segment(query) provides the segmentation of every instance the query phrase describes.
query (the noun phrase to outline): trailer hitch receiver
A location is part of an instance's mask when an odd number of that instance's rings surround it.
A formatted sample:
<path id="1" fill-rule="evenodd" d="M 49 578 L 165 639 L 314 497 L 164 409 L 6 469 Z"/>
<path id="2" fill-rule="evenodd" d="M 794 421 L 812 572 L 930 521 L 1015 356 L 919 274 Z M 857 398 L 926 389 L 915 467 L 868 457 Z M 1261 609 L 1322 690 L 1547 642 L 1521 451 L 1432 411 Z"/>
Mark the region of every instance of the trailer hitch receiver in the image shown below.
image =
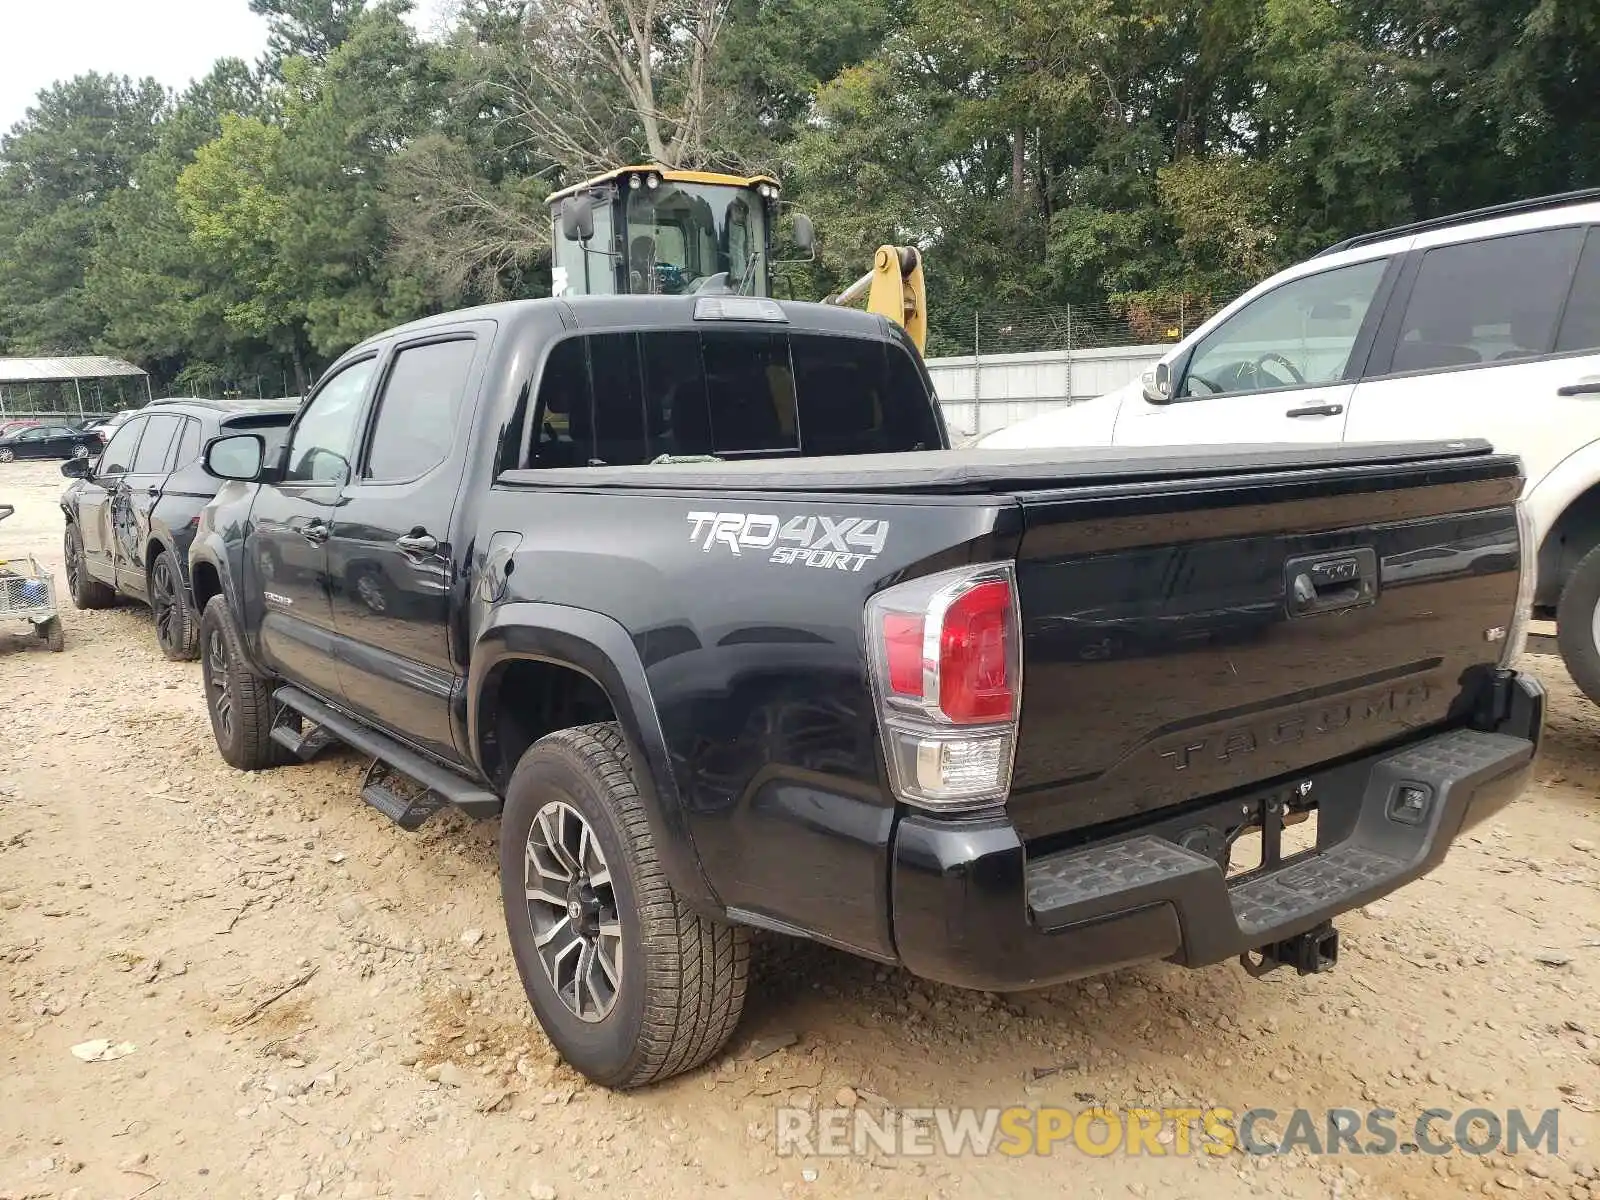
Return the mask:
<path id="1" fill-rule="evenodd" d="M 1240 965 L 1252 978 L 1259 978 L 1280 966 L 1293 966 L 1301 976 L 1326 972 L 1336 966 L 1338 955 L 1338 932 L 1329 920 L 1316 927 L 1289 939 L 1268 944 L 1240 956 Z"/>

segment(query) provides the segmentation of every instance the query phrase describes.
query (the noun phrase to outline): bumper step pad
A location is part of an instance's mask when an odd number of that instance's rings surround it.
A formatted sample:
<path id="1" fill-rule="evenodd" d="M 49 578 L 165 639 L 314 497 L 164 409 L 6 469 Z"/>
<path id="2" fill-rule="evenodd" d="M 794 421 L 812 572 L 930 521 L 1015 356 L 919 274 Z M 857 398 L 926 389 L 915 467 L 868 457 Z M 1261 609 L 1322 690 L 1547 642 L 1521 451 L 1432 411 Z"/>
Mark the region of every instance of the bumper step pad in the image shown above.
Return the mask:
<path id="1" fill-rule="evenodd" d="M 1026 868 L 1026 894 L 1032 922 L 1041 930 L 1052 934 L 1159 905 L 1173 905 L 1185 932 L 1184 962 L 1214 961 L 1300 933 L 1409 881 L 1436 863 L 1464 820 L 1474 792 L 1493 780 L 1525 770 L 1534 749 L 1529 741 L 1497 733 L 1455 730 L 1374 761 L 1357 788 L 1323 800 L 1345 806 L 1349 835 L 1337 844 L 1229 882 L 1219 862 L 1152 833 L 1030 859 Z"/>

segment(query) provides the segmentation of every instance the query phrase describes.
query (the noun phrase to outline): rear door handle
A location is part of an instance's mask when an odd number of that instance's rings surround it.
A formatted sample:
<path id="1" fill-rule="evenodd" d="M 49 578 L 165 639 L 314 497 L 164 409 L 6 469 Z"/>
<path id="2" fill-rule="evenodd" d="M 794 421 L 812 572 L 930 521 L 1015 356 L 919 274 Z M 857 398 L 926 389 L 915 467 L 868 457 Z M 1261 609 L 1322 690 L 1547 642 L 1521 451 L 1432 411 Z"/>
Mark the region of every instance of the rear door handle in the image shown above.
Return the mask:
<path id="1" fill-rule="evenodd" d="M 329 529 L 325 522 L 318 520 L 302 526 L 299 531 L 302 537 L 312 544 L 321 544 L 327 542 L 329 535 Z"/>
<path id="2" fill-rule="evenodd" d="M 1341 414 L 1344 410 L 1344 405 L 1335 403 L 1329 403 L 1288 410 L 1285 415 L 1292 418 L 1319 416 L 1333 416 Z"/>
<path id="3" fill-rule="evenodd" d="M 396 538 L 396 545 L 408 555 L 427 555 L 435 553 L 438 548 L 438 541 L 424 530 Z"/>
<path id="4" fill-rule="evenodd" d="M 1586 380 L 1578 383 L 1561 386 L 1557 390 L 1558 396 L 1567 397 L 1583 396 L 1600 394 L 1600 380 Z"/>

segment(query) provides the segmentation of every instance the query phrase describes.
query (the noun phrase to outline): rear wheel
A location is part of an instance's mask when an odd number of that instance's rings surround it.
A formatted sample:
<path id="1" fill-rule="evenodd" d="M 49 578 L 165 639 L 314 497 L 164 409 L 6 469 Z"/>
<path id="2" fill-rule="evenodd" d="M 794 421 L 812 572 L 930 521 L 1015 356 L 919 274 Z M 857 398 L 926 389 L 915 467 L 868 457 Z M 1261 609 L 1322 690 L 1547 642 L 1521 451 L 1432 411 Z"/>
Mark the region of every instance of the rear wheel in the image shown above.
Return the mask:
<path id="1" fill-rule="evenodd" d="M 0 463 L 8 463 L 14 461 L 15 454 L 11 447 L 0 447 Z"/>
<path id="2" fill-rule="evenodd" d="M 199 633 L 176 557 L 171 550 L 162 550 L 151 564 L 149 575 L 149 591 L 159 647 L 167 658 L 176 661 L 193 660 L 198 654 Z"/>
<path id="3" fill-rule="evenodd" d="M 35 630 L 37 636 L 46 643 L 47 648 L 53 652 L 64 652 L 64 635 L 59 617 L 52 617 L 36 625 Z"/>
<path id="4" fill-rule="evenodd" d="M 1560 598 L 1557 611 L 1557 640 L 1561 655 L 1573 680 L 1591 701 L 1600 704 L 1600 547 L 1596 547 L 1581 560 L 1567 581 Z"/>
<path id="5" fill-rule="evenodd" d="M 108 608 L 115 603 L 116 595 L 113 589 L 91 578 L 87 570 L 86 557 L 80 529 L 75 522 L 68 520 L 64 537 L 64 557 L 69 590 L 74 606 L 81 610 Z"/>
<path id="6" fill-rule="evenodd" d="M 529 1000 L 553 1045 L 572 1066 L 599 1085 L 634 1088 L 693 1069 L 711 1058 L 729 1038 L 742 1012 L 748 974 L 748 930 L 704 919 L 677 897 L 657 857 L 649 824 L 635 787 L 626 745 L 615 724 L 598 724 L 553 733 L 537 742 L 522 758 L 509 784 L 501 826 L 501 883 L 509 940 Z"/>
<path id="7" fill-rule="evenodd" d="M 199 633 L 203 680 L 208 711 L 219 752 L 226 762 L 238 769 L 252 771 L 280 765 L 288 760 L 288 752 L 271 739 L 272 715 L 272 679 L 257 673 L 244 656 L 241 641 L 224 596 L 213 596 L 202 614 Z"/>

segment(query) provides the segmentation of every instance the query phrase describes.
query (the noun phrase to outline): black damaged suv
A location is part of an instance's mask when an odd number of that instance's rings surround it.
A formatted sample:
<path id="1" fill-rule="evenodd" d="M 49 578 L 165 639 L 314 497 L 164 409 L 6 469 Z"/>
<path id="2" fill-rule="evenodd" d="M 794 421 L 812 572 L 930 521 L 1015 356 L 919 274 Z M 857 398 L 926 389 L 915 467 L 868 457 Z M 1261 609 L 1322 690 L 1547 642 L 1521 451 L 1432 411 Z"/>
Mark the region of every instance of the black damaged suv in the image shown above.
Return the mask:
<path id="1" fill-rule="evenodd" d="M 73 480 L 61 500 L 66 523 L 64 547 L 69 588 L 76 608 L 106 608 L 125 596 L 149 605 L 155 617 L 158 643 L 168 659 L 192 659 L 197 655 L 198 617 L 189 597 L 188 554 L 202 508 L 216 495 L 220 483 L 201 468 L 201 449 L 211 438 L 236 432 L 258 432 L 270 441 L 286 431 L 298 406 L 298 400 L 217 400 L 184 398 L 155 401 L 119 424 L 97 460 L 72 459 L 62 465 L 62 474 Z"/>

